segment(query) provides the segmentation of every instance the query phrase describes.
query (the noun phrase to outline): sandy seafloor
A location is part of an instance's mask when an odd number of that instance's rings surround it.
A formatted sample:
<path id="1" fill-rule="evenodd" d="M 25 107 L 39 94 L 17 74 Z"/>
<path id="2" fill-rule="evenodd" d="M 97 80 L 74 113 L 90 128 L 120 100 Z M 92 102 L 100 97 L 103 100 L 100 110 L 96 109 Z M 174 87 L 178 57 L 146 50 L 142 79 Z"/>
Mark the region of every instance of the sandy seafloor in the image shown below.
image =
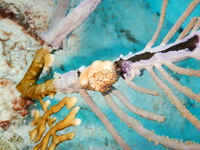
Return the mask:
<path id="1" fill-rule="evenodd" d="M 69 36 L 65 50 L 61 50 L 55 53 L 55 60 L 50 72 L 42 76 L 38 82 L 42 82 L 53 77 L 54 72 L 63 73 L 77 69 L 83 65 L 87 66 L 96 60 L 114 60 L 121 54 L 126 55 L 130 51 L 134 53 L 141 50 L 150 39 L 156 29 L 160 14 L 161 0 L 103 0 L 103 1 L 85 23 L 84 23 Z M 114 86 L 122 91 L 134 105 L 158 114 L 164 115 L 167 120 L 163 123 L 159 123 L 151 121 L 133 114 L 128 110 L 116 99 L 119 106 L 127 113 L 141 122 L 146 129 L 153 130 L 156 134 L 167 136 L 170 138 L 182 139 L 184 141 L 190 140 L 195 142 L 200 143 L 200 131 L 184 118 L 181 115 L 173 105 L 166 95 L 154 82 L 148 73 L 144 70 L 144 74 L 140 77 L 136 77 L 135 82 L 141 86 L 159 91 L 159 97 L 139 93 L 134 91 L 126 85 L 121 78 Z M 76 131 L 76 135 L 73 140 L 61 143 L 57 146 L 56 150 L 87 150 L 91 149 L 100 150 L 117 150 L 121 148 L 113 139 L 106 129 L 80 96 L 79 94 L 73 94 L 68 96 L 75 96 L 79 99 L 76 105 L 81 108 L 76 117 L 82 119 L 82 124 L 78 127 L 71 127 L 59 133 L 65 133 L 71 131 Z M 1 52 L 10 51 L 5 55 L 1 55 L 0 77 L 6 79 L 10 79 L 16 84 L 19 82 L 32 60 L 35 50 L 40 46 L 34 40 L 24 33 L 20 31 L 20 27 L 9 22 L 4 19 L 0 20 L 1 34 L 2 37 L 2 30 L 13 33 L 12 38 L 3 46 L 7 47 L 4 50 L 1 41 Z M 137 132 L 128 127 L 122 122 L 117 117 L 109 108 L 100 93 L 91 91 L 90 94 L 96 103 L 111 121 L 114 126 L 127 143 L 135 150 L 160 150 L 167 149 L 160 145 L 156 145 L 140 136 Z M 168 8 L 165 23 L 158 40 L 157 45 L 161 40 L 189 4 L 191 0 L 170 0 Z M 34 144 L 30 142 L 28 133 L 30 130 L 29 123 L 33 117 L 29 116 L 24 118 L 21 124 L 11 126 L 8 131 L 10 133 L 15 132 L 23 137 L 26 145 L 31 149 Z M 200 105 L 182 94 L 174 88 L 170 86 L 174 93 L 197 118 L 200 119 Z M 168 70 L 176 80 L 182 84 L 191 88 L 194 92 L 199 93 L 200 86 L 198 78 L 175 74 Z M 47 11 L 42 15 L 51 16 L 54 7 L 54 3 L 49 4 L 50 1 L 41 1 L 45 5 L 41 5 L 36 1 L 30 1 L 29 5 L 33 5 L 32 10 Z M 200 67 L 200 62 L 194 59 L 190 59 L 176 64 L 181 67 L 199 69 Z M 5 94 L 0 100 L 5 101 L 12 99 L 8 89 L 1 87 L 0 91 Z M 51 104 L 55 104 L 65 96 L 64 94 L 57 95 L 51 100 Z M 64 109 L 59 114 L 54 115 L 60 120 L 65 117 L 68 111 Z M 11 70 L 7 68 L 3 63 L 3 59 L 11 61 L 13 66 Z M 0 108 L 0 115 L 1 119 L 9 112 L 2 106 Z M 200 16 L 200 6 L 199 5 L 191 16 Z M 19 41 L 17 45 L 11 52 L 9 49 L 13 42 Z M 80 0 L 72 1 L 72 6 L 75 6 Z M 23 10 L 23 5 L 15 5 Z M 188 23 L 183 23 L 182 30 Z M 1 136 L 6 135 L 2 130 Z M 36 108 L 41 109 L 40 104 Z M 48 96 L 45 100 L 50 99 Z M 12 0 L 13 2 L 18 0 Z M 19 3 L 23 3 L 21 0 Z M 176 38 L 176 35 L 172 41 Z"/>

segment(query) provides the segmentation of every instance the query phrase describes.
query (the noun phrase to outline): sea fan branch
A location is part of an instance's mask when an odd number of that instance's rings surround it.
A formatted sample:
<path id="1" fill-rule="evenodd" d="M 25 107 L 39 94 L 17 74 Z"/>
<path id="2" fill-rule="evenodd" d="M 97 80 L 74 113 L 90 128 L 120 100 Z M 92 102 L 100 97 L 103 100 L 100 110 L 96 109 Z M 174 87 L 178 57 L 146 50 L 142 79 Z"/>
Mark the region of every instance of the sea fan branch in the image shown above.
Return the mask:
<path id="1" fill-rule="evenodd" d="M 101 1 L 102 0 L 84 0 L 75 8 L 64 18 L 59 22 L 58 21 L 56 25 L 54 24 L 44 32 L 40 32 L 39 35 L 47 44 L 53 46 L 53 48 L 57 49 L 60 45 L 63 40 L 64 39 L 75 29 L 83 23 L 95 9 Z M 58 7 L 61 7 L 59 4 Z"/>

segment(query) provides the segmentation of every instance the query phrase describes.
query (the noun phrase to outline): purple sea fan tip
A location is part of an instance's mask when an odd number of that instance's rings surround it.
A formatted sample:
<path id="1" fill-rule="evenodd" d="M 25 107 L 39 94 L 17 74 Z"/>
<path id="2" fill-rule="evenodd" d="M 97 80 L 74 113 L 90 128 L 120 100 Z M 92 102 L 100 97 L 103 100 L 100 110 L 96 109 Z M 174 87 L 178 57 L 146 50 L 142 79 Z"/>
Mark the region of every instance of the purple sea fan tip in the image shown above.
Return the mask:
<path id="1" fill-rule="evenodd" d="M 84 0 L 76 7 L 65 17 L 64 18 L 60 17 L 60 19 L 52 19 L 55 20 L 59 20 L 59 22 L 55 23 L 54 21 L 47 30 L 43 32 L 38 33 L 38 34 L 43 41 L 49 45 L 53 46 L 54 49 L 57 49 L 60 45 L 63 40 L 64 39 L 75 29 L 83 23 L 95 9 L 101 1 L 102 0 Z M 59 3 L 63 2 L 63 1 L 68 2 L 68 0 L 61 0 L 61 2 L 59 0 Z M 63 8 L 63 6 L 58 4 L 58 6 L 57 10 L 59 10 L 59 6 Z M 55 17 L 59 17 L 59 15 L 54 15 Z M 66 13 L 60 13 L 62 15 Z"/>
<path id="2" fill-rule="evenodd" d="M 126 79 L 126 77 L 130 78 L 132 76 L 131 71 L 131 66 L 132 62 L 128 61 L 124 61 L 123 63 L 122 61 L 122 68 L 123 74 L 123 78 Z"/>

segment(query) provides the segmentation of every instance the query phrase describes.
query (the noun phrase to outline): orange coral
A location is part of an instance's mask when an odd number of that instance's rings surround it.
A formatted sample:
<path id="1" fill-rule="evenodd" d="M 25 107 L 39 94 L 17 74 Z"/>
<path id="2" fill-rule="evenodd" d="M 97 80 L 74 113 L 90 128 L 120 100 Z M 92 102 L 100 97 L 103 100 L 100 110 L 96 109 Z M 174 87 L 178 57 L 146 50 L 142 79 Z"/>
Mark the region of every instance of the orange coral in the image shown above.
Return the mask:
<path id="1" fill-rule="evenodd" d="M 74 97 L 71 98 L 65 97 L 58 104 L 53 106 L 48 110 L 40 117 L 40 114 L 38 110 L 36 111 L 35 112 L 34 116 L 34 120 L 31 124 L 31 126 L 35 126 L 36 124 L 36 128 L 29 133 L 30 135 L 31 140 L 34 140 L 34 142 L 38 142 L 41 138 L 42 139 L 34 148 L 34 150 L 37 150 L 41 148 L 43 150 L 45 150 L 48 145 L 50 139 L 52 136 L 52 142 L 50 146 L 49 150 L 53 150 L 58 144 L 64 141 L 73 139 L 75 135 L 75 132 L 71 132 L 60 136 L 56 135 L 56 132 L 62 130 L 67 127 L 72 126 L 76 126 L 80 125 L 81 121 L 80 119 L 75 118 L 75 116 L 79 109 L 79 107 L 77 107 L 73 108 L 69 114 L 67 115 L 65 119 L 59 122 L 53 126 L 53 124 L 56 120 L 56 118 L 50 118 L 51 115 L 58 112 L 59 111 L 65 106 L 67 106 L 68 109 L 70 109 L 74 106 L 77 101 L 78 100 Z M 50 130 L 48 131 L 44 137 L 43 137 L 44 133 L 46 130 L 46 124 L 48 124 L 50 126 Z M 49 101 L 48 101 L 44 104 L 46 108 L 50 105 Z"/>

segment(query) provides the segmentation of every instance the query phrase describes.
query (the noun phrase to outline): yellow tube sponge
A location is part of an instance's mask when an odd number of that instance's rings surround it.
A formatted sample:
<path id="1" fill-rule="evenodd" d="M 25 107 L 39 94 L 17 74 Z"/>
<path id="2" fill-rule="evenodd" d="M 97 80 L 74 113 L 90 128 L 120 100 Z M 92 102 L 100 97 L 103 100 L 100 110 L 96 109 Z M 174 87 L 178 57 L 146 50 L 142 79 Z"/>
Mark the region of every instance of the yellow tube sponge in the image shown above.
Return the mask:
<path id="1" fill-rule="evenodd" d="M 45 72 L 52 66 L 54 59 L 54 55 L 50 53 L 47 53 L 44 57 L 44 63 L 43 72 Z"/>
<path id="2" fill-rule="evenodd" d="M 56 135 L 56 132 L 64 129 L 67 127 L 72 126 L 76 126 L 80 125 L 81 121 L 80 119 L 76 118 L 75 117 L 79 109 L 79 107 L 74 107 L 71 111 L 67 116 L 66 118 L 54 125 L 52 124 L 57 120 L 54 118 L 50 118 L 52 114 L 56 113 L 61 110 L 64 106 L 67 106 L 68 109 L 70 109 L 76 104 L 77 100 L 77 98 L 75 97 L 70 97 L 72 98 L 66 97 L 65 96 L 58 104 L 53 106 L 48 110 L 44 113 L 44 115 L 40 117 L 40 114 L 38 110 L 36 111 L 34 115 L 34 119 L 32 123 L 31 122 L 31 126 L 36 126 L 36 128 L 30 132 L 29 133 L 30 137 L 32 141 L 37 142 L 40 140 L 41 140 L 34 148 L 34 150 L 36 150 L 40 149 L 45 150 L 48 145 L 50 139 L 52 139 L 52 142 L 49 148 L 49 150 L 54 150 L 56 146 L 60 143 L 64 141 L 73 139 L 75 135 L 75 133 L 73 132 L 62 135 Z M 45 134 L 47 135 L 43 135 L 46 130 L 46 125 L 47 123 L 50 127 L 50 130 Z M 47 106 L 49 105 L 49 101 L 45 102 L 48 103 Z M 43 136 L 43 140 L 42 138 Z"/>
<path id="3" fill-rule="evenodd" d="M 27 72 L 21 81 L 16 87 L 19 92 L 23 94 L 20 96 L 24 99 L 41 99 L 49 94 L 51 98 L 56 93 L 54 85 L 54 79 L 49 80 L 41 84 L 36 84 L 37 81 L 39 77 L 42 72 L 43 68 L 46 69 L 52 64 L 53 58 L 52 54 L 47 50 L 44 48 L 42 48 L 37 51 L 36 50 L 36 55 L 34 59 Z"/>

